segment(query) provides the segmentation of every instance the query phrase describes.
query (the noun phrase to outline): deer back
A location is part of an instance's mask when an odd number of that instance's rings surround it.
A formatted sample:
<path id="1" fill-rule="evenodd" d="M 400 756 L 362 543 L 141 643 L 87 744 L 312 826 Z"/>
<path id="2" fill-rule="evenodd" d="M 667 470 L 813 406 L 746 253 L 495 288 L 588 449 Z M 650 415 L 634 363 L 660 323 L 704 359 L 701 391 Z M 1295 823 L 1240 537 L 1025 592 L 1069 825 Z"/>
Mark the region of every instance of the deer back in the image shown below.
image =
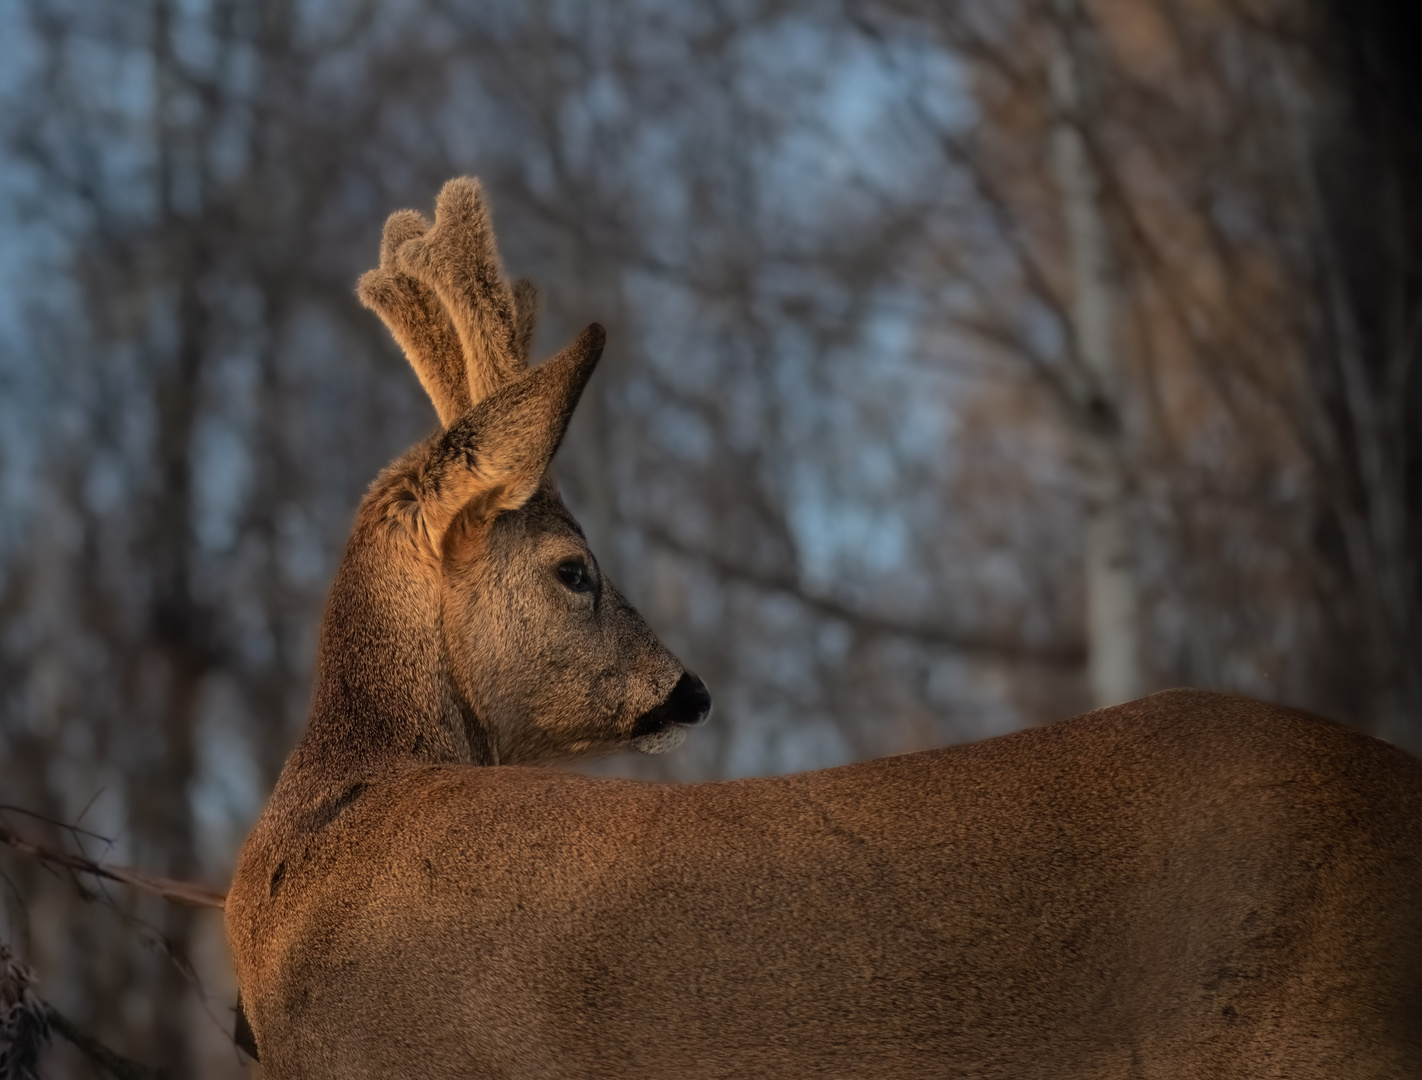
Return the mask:
<path id="1" fill-rule="evenodd" d="M 362 797 L 316 838 L 301 873 L 262 898 L 263 924 L 285 930 L 243 976 L 264 1061 L 273 1076 L 723 1077 L 728 1076 L 1405 1076 L 1422 1069 L 1422 839 L 1422 765 L 1399 750 L 1318 719 L 1222 694 L 1170 692 L 1052 726 L 981 743 L 789 777 L 687 786 L 644 785 L 530 769 L 413 766 Z"/>

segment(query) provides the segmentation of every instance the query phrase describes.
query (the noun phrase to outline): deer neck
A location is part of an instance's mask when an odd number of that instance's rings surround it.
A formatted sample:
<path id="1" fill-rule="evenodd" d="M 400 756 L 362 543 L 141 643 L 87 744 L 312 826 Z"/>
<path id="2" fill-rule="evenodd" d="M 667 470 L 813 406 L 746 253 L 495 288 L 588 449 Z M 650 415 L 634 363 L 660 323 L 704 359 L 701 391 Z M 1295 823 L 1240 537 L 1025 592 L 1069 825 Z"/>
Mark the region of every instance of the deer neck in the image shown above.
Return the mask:
<path id="1" fill-rule="evenodd" d="M 496 762 L 492 741 L 453 687 L 444 653 L 441 606 L 442 582 L 438 561 L 413 543 L 408 532 L 369 504 L 380 501 L 374 495 L 364 504 L 331 590 L 321 629 L 315 693 L 307 729 L 288 766 L 288 770 L 314 770 L 350 778 L 400 759 L 485 764 Z"/>

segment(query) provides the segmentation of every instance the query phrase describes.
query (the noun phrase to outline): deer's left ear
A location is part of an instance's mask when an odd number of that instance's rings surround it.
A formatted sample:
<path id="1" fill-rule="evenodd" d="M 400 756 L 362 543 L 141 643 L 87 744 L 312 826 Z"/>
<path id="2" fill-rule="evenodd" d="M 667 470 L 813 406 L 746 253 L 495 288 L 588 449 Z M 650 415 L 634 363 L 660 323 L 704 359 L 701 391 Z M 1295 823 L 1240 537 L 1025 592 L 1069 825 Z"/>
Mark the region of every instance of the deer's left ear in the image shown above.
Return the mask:
<path id="1" fill-rule="evenodd" d="M 438 551 L 445 531 L 456 514 L 473 504 L 479 518 L 490 519 L 499 512 L 520 508 L 535 494 L 564 434 L 577 403 L 601 355 L 606 334 L 599 324 L 591 324 L 575 341 L 551 359 L 492 393 L 449 427 L 436 444 L 421 473 L 420 500 L 424 528 Z"/>

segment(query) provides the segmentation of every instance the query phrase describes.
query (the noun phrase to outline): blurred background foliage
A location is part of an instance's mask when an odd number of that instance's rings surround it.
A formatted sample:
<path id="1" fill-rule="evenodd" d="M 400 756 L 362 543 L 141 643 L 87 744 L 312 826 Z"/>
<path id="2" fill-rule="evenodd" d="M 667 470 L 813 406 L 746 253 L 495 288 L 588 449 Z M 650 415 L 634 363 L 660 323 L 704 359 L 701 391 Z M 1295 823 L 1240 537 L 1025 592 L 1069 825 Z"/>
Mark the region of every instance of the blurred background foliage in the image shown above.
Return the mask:
<path id="1" fill-rule="evenodd" d="M 610 345 L 556 468 L 605 568 L 716 695 L 715 719 L 674 756 L 590 765 L 623 775 L 687 780 L 786 771 L 988 736 L 1175 684 L 1220 687 L 1305 707 L 1422 750 L 1422 444 L 1417 354 L 1422 327 L 1422 75 L 1404 5 L 1293 0 L 602 0 L 0 0 L 0 720 L 2 800 L 110 838 L 58 837 L 104 859 L 220 886 L 304 719 L 319 609 L 361 490 L 388 459 L 433 426 L 433 413 L 386 332 L 351 294 L 393 208 L 430 208 L 439 183 L 457 173 L 484 179 L 509 269 L 543 287 L 542 355 L 594 318 L 609 326 Z M 241 1073 L 229 1042 L 232 989 L 218 918 L 117 889 L 97 895 L 8 855 L 2 864 L 8 938 L 64 1015 L 124 1053 L 180 1076 Z M 49 1075 L 94 1075 L 83 1057 L 56 1047 Z"/>

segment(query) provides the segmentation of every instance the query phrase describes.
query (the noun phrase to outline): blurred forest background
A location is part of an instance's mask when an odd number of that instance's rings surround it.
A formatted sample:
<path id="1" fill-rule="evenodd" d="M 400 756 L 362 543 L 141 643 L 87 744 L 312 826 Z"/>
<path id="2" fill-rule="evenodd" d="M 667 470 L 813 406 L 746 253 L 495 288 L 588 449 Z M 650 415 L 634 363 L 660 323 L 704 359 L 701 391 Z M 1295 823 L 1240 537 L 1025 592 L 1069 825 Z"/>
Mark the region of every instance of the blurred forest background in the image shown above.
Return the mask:
<path id="1" fill-rule="evenodd" d="M 486 182 L 508 267 L 544 289 L 543 356 L 592 318 L 609 326 L 609 349 L 556 465 L 568 499 L 613 578 L 716 695 L 716 716 L 674 756 L 601 762 L 598 770 L 684 780 L 797 770 L 996 734 L 1175 684 L 1221 687 L 1313 709 L 1422 751 L 1422 377 L 1422 42 L 1400 4 L 1314 0 L 603 0 L 0 0 L 0 802 L 93 831 L 82 837 L 8 810 L 4 824 L 62 848 L 219 888 L 305 717 L 318 613 L 360 493 L 381 465 L 434 424 L 432 409 L 381 325 L 352 296 L 393 208 L 430 208 L 442 180 L 466 172 Z M 218 915 L 61 874 L 0 851 L 7 943 L 39 975 L 36 990 L 86 1033 L 174 1077 L 242 1074 L 229 1040 L 233 992 Z M 46 1076 L 96 1076 L 93 1062 L 64 1044 L 45 1057 Z"/>

